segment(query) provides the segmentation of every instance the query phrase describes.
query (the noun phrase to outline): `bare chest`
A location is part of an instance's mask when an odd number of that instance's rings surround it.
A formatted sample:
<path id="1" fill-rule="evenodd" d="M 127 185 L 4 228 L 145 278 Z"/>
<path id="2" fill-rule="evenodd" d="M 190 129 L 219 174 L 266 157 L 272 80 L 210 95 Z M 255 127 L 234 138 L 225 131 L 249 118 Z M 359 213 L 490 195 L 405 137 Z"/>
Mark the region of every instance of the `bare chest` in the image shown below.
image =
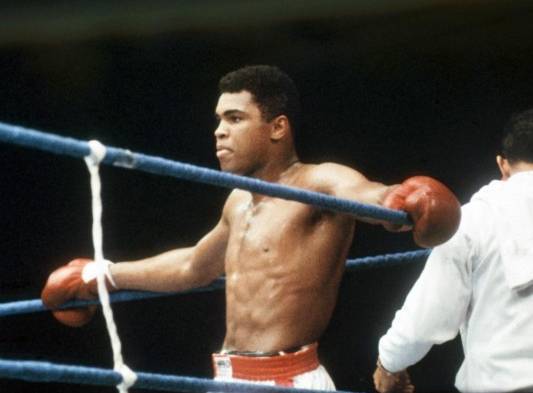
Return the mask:
<path id="1" fill-rule="evenodd" d="M 241 269 L 246 265 L 254 263 L 248 260 L 260 261 L 264 259 L 275 258 L 289 254 L 291 245 L 308 231 L 312 231 L 313 222 L 317 214 L 316 210 L 309 206 L 300 203 L 272 198 L 262 200 L 259 204 L 243 203 L 233 214 L 230 224 L 230 234 L 226 256 L 227 263 L 238 263 Z"/>

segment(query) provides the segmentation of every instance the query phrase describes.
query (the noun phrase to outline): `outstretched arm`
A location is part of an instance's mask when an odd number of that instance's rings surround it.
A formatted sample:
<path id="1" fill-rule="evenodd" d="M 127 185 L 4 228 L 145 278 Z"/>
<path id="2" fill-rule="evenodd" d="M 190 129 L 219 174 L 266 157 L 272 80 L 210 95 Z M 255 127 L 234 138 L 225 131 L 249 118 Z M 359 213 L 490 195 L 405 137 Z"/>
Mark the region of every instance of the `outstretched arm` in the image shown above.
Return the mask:
<path id="1" fill-rule="evenodd" d="M 118 289 L 129 289 L 159 291 L 180 291 L 207 285 L 224 272 L 224 259 L 229 230 L 224 216 L 218 223 L 218 224 L 193 247 L 176 249 L 148 258 L 140 260 L 113 264 L 109 269 Z"/>
<path id="2" fill-rule="evenodd" d="M 386 196 L 394 187 L 389 186 L 381 183 L 372 181 L 368 179 L 361 173 L 351 168 L 341 165 L 333 163 L 325 163 L 315 166 L 312 170 L 312 178 L 311 182 L 317 191 L 345 199 L 350 199 L 365 204 L 382 205 Z M 358 217 L 359 220 L 371 223 L 380 224 L 383 222 L 371 218 L 363 217 Z"/>
<path id="3" fill-rule="evenodd" d="M 136 261 L 111 264 L 106 265 L 107 282 L 109 290 L 124 289 L 132 289 L 158 291 L 180 291 L 208 284 L 224 272 L 224 264 L 226 248 L 229 235 L 228 213 L 231 197 L 229 197 L 219 223 L 193 247 L 176 249 L 148 258 Z M 94 313 L 94 307 L 63 310 L 55 309 L 73 299 L 92 299 L 97 297 L 95 263 L 88 259 L 76 259 L 52 272 L 47 281 L 41 294 L 42 301 L 48 307 L 54 309 L 54 316 L 61 322 L 70 326 L 82 326 L 90 321 Z"/>
<path id="4" fill-rule="evenodd" d="M 318 192 L 322 192 L 340 198 L 353 200 L 363 204 L 382 205 L 386 197 L 396 186 L 389 186 L 379 182 L 372 181 L 367 178 L 361 173 L 349 167 L 333 163 L 323 163 L 312 168 L 312 183 Z M 366 217 L 357 217 L 358 220 L 374 224 L 383 224 L 383 222 L 378 220 Z"/>
<path id="5" fill-rule="evenodd" d="M 412 230 L 415 242 L 422 247 L 433 247 L 450 239 L 458 228 L 460 220 L 460 204 L 454 194 L 443 184 L 437 180 L 426 176 L 417 176 L 409 178 L 399 185 L 388 186 L 377 182 L 370 181 L 360 173 L 350 168 L 340 165 L 328 163 L 316 166 L 313 175 L 315 182 L 327 193 L 343 198 L 353 199 L 361 203 L 381 205 L 386 208 L 402 210 L 409 214 L 414 225 L 401 226 L 366 218 L 358 218 L 363 221 L 381 224 L 389 231 L 397 231 Z"/>

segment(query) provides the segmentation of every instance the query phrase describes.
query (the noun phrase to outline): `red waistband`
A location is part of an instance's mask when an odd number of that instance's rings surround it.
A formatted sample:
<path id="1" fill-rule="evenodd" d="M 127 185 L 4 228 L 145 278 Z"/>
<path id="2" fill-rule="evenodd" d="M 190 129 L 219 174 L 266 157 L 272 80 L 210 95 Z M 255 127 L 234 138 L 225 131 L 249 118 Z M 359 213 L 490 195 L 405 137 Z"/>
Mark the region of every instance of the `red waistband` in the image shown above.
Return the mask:
<path id="1" fill-rule="evenodd" d="M 314 370 L 319 367 L 319 362 L 317 352 L 317 342 L 306 346 L 295 352 L 287 353 L 283 353 L 273 356 L 248 356 L 219 353 L 212 354 L 215 375 L 219 377 L 229 377 L 247 380 L 272 380 L 279 384 L 285 384 L 291 380 L 295 376 Z"/>

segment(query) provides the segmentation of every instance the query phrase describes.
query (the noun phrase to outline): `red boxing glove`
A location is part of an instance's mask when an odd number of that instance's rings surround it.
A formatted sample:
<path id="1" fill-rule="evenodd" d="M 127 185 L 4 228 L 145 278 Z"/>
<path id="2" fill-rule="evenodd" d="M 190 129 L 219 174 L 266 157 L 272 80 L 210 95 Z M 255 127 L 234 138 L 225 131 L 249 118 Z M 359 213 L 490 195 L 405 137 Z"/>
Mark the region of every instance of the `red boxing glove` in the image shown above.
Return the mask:
<path id="1" fill-rule="evenodd" d="M 383 206 L 388 208 L 402 210 L 408 213 L 413 222 L 413 239 L 419 246 L 430 248 L 445 242 L 453 236 L 459 226 L 461 215 L 460 203 L 452 192 L 442 183 L 430 177 L 422 176 L 416 176 L 408 179 L 390 191 L 385 197 Z M 404 231 L 412 228 L 409 226 L 400 226 L 396 224 L 384 223 L 384 227 L 390 231 Z"/>
<path id="2" fill-rule="evenodd" d="M 50 275 L 41 293 L 41 298 L 44 305 L 53 309 L 58 307 L 69 301 L 77 299 L 87 300 L 96 299 L 98 296 L 95 264 L 92 260 L 83 258 L 73 260 L 66 265 L 59 268 Z M 92 305 L 85 308 L 79 308 L 55 310 L 52 311 L 55 318 L 64 324 L 73 327 L 81 327 L 91 320 L 96 310 L 96 306 Z M 116 289 L 108 271 L 107 272 L 107 286 L 110 291 Z"/>

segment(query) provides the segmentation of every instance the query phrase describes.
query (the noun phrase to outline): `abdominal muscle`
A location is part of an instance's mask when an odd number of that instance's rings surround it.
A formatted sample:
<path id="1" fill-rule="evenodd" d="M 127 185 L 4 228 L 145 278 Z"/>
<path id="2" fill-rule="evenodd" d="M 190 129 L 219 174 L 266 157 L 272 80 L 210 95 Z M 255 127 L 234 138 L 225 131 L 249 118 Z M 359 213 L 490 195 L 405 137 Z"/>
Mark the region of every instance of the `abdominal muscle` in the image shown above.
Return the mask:
<path id="1" fill-rule="evenodd" d="M 279 291 L 277 294 L 263 300 L 251 298 L 247 299 L 238 299 L 234 292 L 243 292 L 227 288 L 227 329 L 224 348 L 228 350 L 263 352 L 270 352 L 286 350 L 317 341 L 326 327 L 332 312 L 335 298 L 334 293 L 315 295 L 313 290 Z M 265 282 L 254 297 L 259 298 L 264 292 L 268 292 L 269 283 Z"/>
<path id="2" fill-rule="evenodd" d="M 232 225 L 226 256 L 226 335 L 224 343 L 224 350 L 264 352 L 282 351 L 317 341 L 327 326 L 334 308 L 348 250 L 351 243 L 354 229 L 354 220 L 346 216 L 330 213 L 321 213 L 312 217 L 308 206 L 300 206 L 283 209 L 285 204 L 296 204 L 288 201 L 275 200 L 263 204 L 262 209 L 237 220 L 237 225 Z"/>

